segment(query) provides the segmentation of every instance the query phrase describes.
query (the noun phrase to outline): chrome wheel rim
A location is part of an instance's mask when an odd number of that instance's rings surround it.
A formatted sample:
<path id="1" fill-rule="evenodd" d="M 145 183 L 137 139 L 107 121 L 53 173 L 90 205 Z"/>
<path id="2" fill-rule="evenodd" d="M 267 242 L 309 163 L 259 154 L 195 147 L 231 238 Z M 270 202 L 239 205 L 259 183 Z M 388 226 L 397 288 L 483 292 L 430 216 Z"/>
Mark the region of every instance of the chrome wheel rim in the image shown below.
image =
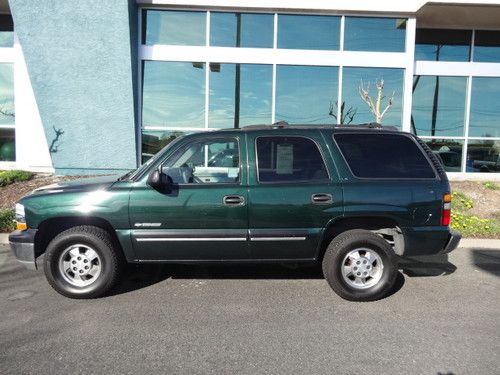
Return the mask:
<path id="1" fill-rule="evenodd" d="M 59 271 L 65 281 L 76 287 L 85 287 L 94 283 L 99 277 L 101 273 L 102 263 L 100 258 L 97 252 L 89 246 L 81 244 L 75 244 L 67 248 L 62 252 L 58 262 L 59 266 Z"/>
<path id="2" fill-rule="evenodd" d="M 377 284 L 380 280 L 383 273 L 383 263 L 381 257 L 373 250 L 366 248 L 359 248 L 350 251 L 344 258 L 341 267 L 342 276 L 344 281 L 351 287 L 358 289 L 367 289 Z"/>

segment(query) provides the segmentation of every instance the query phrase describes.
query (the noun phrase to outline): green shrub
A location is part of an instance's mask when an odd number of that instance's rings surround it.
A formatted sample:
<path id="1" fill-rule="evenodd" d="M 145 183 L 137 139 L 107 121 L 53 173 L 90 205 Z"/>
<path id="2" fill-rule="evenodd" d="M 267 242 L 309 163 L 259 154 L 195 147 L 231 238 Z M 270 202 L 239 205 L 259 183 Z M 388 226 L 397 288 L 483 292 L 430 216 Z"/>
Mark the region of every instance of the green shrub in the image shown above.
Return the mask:
<path id="1" fill-rule="evenodd" d="M 464 194 L 460 192 L 453 192 L 452 195 L 452 210 L 461 211 L 467 211 L 473 208 L 473 203 L 472 199 L 468 197 Z"/>
<path id="2" fill-rule="evenodd" d="M 30 179 L 33 177 L 33 173 L 25 171 L 17 170 L 9 170 L 5 171 L 0 171 L 0 186 L 5 186 L 10 184 L 14 182 L 31 180 Z"/>
<path id="3" fill-rule="evenodd" d="M 500 188 L 499 185 L 498 185 L 493 182 L 487 181 L 483 183 L 483 185 L 486 189 L 493 190 L 498 190 Z"/>
<path id="4" fill-rule="evenodd" d="M 481 219 L 474 215 L 468 215 L 460 212 L 452 211 L 451 216 L 451 227 L 456 230 L 462 233 L 463 236 L 474 235 L 481 235 L 496 234 L 500 233 L 500 220 L 492 219 Z"/>
<path id="5" fill-rule="evenodd" d="M 15 216 L 14 210 L 10 209 L 4 209 L 0 210 L 0 232 L 9 232 L 14 230 L 15 228 L 15 224 L 13 220 L 14 220 Z"/>

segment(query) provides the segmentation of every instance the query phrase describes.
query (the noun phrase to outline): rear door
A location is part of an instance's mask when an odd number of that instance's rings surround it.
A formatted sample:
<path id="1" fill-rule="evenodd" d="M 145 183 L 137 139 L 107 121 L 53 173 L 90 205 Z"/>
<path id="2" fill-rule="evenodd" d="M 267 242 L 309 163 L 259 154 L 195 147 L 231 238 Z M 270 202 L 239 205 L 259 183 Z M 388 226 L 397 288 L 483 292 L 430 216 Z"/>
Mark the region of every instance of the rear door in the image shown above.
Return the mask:
<path id="1" fill-rule="evenodd" d="M 255 160 L 256 164 L 250 164 L 249 173 L 249 245 L 252 258 L 258 260 L 279 259 L 311 259 L 315 257 L 323 229 L 331 219 L 342 214 L 343 200 L 342 189 L 333 164 L 324 147 L 323 140 L 319 131 L 300 132 L 279 130 L 275 132 L 249 133 L 247 139 L 247 147 L 250 160 Z"/>

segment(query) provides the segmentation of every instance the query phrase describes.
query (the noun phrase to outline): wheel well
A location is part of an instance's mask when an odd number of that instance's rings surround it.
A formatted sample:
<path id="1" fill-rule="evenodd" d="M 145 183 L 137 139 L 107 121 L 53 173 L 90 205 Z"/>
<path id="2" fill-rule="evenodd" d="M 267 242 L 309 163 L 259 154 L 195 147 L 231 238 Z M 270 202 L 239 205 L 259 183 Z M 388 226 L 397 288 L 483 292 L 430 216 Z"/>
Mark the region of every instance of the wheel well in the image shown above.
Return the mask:
<path id="1" fill-rule="evenodd" d="M 386 240 L 392 247 L 395 253 L 399 255 L 403 254 L 404 250 L 404 240 L 403 235 L 396 221 L 390 218 L 380 217 L 353 217 L 349 218 L 344 218 L 331 222 L 325 230 L 320 247 L 318 260 L 322 260 L 327 247 L 334 238 L 345 231 L 353 229 L 364 229 L 376 233 Z"/>
<path id="2" fill-rule="evenodd" d="M 39 226 L 35 238 L 35 256 L 37 257 L 44 253 L 48 245 L 56 235 L 70 228 L 82 225 L 88 225 L 101 228 L 107 231 L 110 235 L 116 249 L 118 249 L 123 252 L 122 248 L 115 231 L 109 222 L 101 218 L 95 217 L 58 217 L 45 220 Z"/>

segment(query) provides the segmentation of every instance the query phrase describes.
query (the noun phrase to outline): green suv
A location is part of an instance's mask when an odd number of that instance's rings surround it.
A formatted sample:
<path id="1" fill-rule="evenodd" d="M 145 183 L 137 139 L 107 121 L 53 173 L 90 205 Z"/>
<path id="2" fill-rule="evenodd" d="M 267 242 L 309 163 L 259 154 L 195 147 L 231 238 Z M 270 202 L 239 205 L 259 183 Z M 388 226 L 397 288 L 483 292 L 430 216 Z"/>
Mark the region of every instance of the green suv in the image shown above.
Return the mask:
<path id="1" fill-rule="evenodd" d="M 397 273 L 398 256 L 444 254 L 456 248 L 461 236 L 450 229 L 450 187 L 441 163 L 428 147 L 415 136 L 389 128 L 369 125 L 344 127 L 274 125 L 199 133 L 177 138 L 140 168 L 118 178 L 114 176 L 56 184 L 38 189 L 21 199 L 16 206 L 18 229 L 9 236 L 12 250 L 19 261 L 33 268 L 37 268 L 37 258 L 42 255 L 46 277 L 53 288 L 65 296 L 76 298 L 98 297 L 109 291 L 117 281 L 124 263 L 166 262 L 170 263 L 259 262 L 321 262 L 325 278 L 336 293 L 347 300 L 366 301 L 383 297 L 393 286 Z"/>

